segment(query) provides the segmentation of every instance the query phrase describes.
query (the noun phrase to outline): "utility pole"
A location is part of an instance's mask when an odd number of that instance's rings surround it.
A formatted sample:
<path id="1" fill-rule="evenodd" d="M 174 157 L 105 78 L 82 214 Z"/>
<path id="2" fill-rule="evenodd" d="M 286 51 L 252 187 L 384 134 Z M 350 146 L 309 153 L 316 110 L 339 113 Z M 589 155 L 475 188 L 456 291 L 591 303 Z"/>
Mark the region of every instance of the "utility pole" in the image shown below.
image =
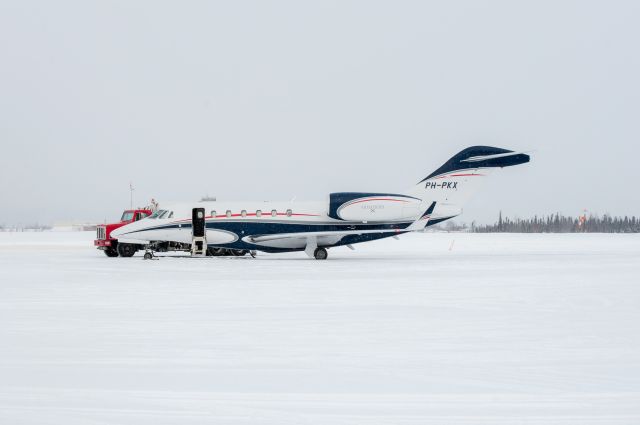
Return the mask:
<path id="1" fill-rule="evenodd" d="M 134 189 L 131 182 L 130 183 L 130 209 L 133 209 L 133 193 Z"/>

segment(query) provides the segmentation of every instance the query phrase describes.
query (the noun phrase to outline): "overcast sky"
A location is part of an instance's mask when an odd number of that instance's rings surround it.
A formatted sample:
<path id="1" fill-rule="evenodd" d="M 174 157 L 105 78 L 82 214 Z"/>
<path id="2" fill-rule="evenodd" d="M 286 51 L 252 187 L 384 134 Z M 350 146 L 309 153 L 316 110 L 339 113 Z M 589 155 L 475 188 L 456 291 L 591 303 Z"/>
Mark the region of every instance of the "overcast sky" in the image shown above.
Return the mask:
<path id="1" fill-rule="evenodd" d="M 533 150 L 531 164 L 494 173 L 482 191 L 467 205 L 461 221 L 493 222 L 499 212 L 522 217 L 555 211 L 575 216 L 585 208 L 595 213 L 640 214 L 639 180 L 640 134 L 640 1 L 424 2 L 320 1 L 316 2 L 110 1 L 0 1 L 0 223 L 49 223 L 68 220 L 114 220 L 129 203 L 129 181 L 134 182 L 136 204 L 145 204 L 152 197 L 164 201 L 196 200 L 207 193 L 224 199 L 320 200 L 333 191 L 400 191 L 418 182 L 459 150 L 470 145 L 485 144 L 517 150 Z"/>

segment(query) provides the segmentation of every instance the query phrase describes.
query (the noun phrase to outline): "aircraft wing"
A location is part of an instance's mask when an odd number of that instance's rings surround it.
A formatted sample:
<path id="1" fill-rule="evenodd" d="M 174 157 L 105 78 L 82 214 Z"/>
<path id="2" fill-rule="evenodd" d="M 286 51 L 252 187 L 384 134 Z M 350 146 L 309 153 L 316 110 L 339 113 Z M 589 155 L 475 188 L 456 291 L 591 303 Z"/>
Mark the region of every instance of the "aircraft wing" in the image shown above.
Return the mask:
<path id="1" fill-rule="evenodd" d="M 402 229 L 385 229 L 363 230 L 330 231 L 310 232 L 286 233 L 258 236 L 249 236 L 244 239 L 249 242 L 257 243 L 288 239 L 299 239 L 314 238 L 332 236 L 339 236 L 388 233 L 392 234 L 403 233 L 421 230 L 425 228 L 436 206 L 436 202 L 432 202 L 428 209 L 410 225 Z"/>
<path id="2" fill-rule="evenodd" d="M 352 235 L 390 233 L 393 234 L 404 233 L 408 230 L 402 229 L 378 229 L 376 230 L 356 230 L 334 231 L 309 232 L 287 233 L 283 233 L 270 235 L 256 236 L 250 236 L 246 238 L 246 241 L 256 243 L 266 242 L 285 239 L 303 239 L 311 237 L 336 236 L 343 236 Z"/>

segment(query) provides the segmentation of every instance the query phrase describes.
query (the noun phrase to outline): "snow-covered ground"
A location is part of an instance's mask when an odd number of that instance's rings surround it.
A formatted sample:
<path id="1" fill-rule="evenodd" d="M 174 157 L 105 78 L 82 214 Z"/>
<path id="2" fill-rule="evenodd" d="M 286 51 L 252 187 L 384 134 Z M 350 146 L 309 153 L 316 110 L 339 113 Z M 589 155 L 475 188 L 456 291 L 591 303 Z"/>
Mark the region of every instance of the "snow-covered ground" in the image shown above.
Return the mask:
<path id="1" fill-rule="evenodd" d="M 331 249 L 328 262 L 309 260 L 303 254 L 261 255 L 257 258 L 165 258 L 158 260 L 108 258 L 92 247 L 93 233 L 0 233 L 0 424 L 423 424 L 640 424 L 640 235 L 416 234 L 357 246 L 355 253 L 345 248 Z"/>

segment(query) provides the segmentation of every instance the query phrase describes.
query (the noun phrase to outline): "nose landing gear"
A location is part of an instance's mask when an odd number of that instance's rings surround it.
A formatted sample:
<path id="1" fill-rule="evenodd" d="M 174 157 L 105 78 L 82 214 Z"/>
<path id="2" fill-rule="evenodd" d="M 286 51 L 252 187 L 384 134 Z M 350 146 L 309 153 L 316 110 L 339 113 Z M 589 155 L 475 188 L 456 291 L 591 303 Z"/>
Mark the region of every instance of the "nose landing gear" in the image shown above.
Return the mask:
<path id="1" fill-rule="evenodd" d="M 152 244 L 148 244 L 146 245 L 145 246 L 145 252 L 143 256 L 144 261 L 145 260 L 158 260 L 158 259 L 154 254 L 154 248 L 155 248 Z"/>

